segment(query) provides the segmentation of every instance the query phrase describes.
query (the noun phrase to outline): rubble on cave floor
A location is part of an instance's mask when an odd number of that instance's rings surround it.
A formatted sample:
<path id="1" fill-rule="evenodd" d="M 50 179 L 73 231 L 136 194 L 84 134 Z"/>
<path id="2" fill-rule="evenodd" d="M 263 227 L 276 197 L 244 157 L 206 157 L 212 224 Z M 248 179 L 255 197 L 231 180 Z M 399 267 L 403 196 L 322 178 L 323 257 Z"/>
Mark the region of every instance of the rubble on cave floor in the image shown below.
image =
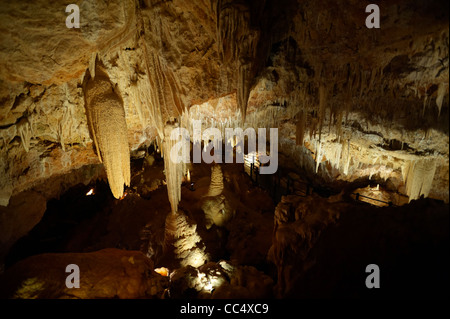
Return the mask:
<path id="1" fill-rule="evenodd" d="M 182 227 L 172 233 L 178 240 L 179 251 L 166 237 L 166 220 L 170 216 L 171 208 L 166 191 L 162 159 L 156 154 L 132 161 L 131 185 L 121 199 L 114 199 L 105 181 L 75 187 L 47 204 L 47 210 L 42 220 L 29 234 L 18 241 L 7 255 L 5 272 L 1 276 L 2 297 L 17 298 L 249 298 L 370 297 L 364 289 L 365 265 L 376 262 L 383 270 L 384 282 L 387 287 L 385 297 L 397 298 L 402 293 L 417 293 L 418 289 L 409 289 L 407 277 L 420 269 L 426 270 L 430 280 L 434 280 L 433 269 L 444 272 L 449 260 L 444 253 L 449 246 L 448 229 L 448 204 L 430 199 L 419 199 L 401 207 L 393 206 L 380 207 L 357 201 L 346 193 L 325 196 L 316 186 L 309 189 L 297 173 L 283 174 L 276 185 L 281 193 L 277 204 L 270 189 L 264 189 L 249 176 L 241 164 L 220 164 L 222 184 L 210 180 L 220 176 L 214 166 L 205 164 L 191 164 L 189 180 L 183 180 L 178 216 Z M 64 280 L 58 268 L 71 263 L 78 264 L 81 269 L 90 269 L 82 275 L 82 284 L 92 285 L 95 289 L 81 289 L 75 295 L 66 289 L 56 289 L 57 282 Z M 235 212 L 221 224 L 209 223 L 204 203 L 215 196 L 226 198 L 228 207 Z M 422 276 L 418 276 L 418 285 L 429 290 L 436 288 L 436 281 L 425 282 Z M 394 278 L 399 278 L 399 282 L 386 283 Z M 210 197 L 212 184 L 215 190 Z M 367 187 L 372 193 L 377 189 Z"/>
<path id="2" fill-rule="evenodd" d="M 169 274 L 179 279 L 173 280 L 174 290 L 172 297 L 184 297 L 188 292 L 182 290 L 183 275 L 193 269 L 197 273 L 202 273 L 207 265 L 225 271 L 223 288 L 214 287 L 214 292 L 202 296 L 200 288 L 196 297 L 201 298 L 241 296 L 245 298 L 257 295 L 267 298 L 272 297 L 273 279 L 262 271 L 268 268 L 266 254 L 271 243 L 269 234 L 273 229 L 273 203 L 267 193 L 254 185 L 244 172 L 241 165 L 223 165 L 221 196 L 225 196 L 236 213 L 227 223 L 220 226 L 213 224 L 208 227 L 202 206 L 210 188 L 211 165 L 201 164 L 191 166 L 191 184 L 184 181 L 181 189 L 180 216 L 185 216 L 194 234 L 201 241 L 198 245 L 208 257 L 199 264 L 191 264 L 189 258 L 180 259 L 166 246 L 165 222 L 171 211 L 166 191 L 163 160 L 156 152 L 152 155 L 132 162 L 131 184 L 121 199 L 114 199 L 105 181 L 99 181 L 86 185 L 78 185 L 47 204 L 47 209 L 40 223 L 14 245 L 7 256 L 5 277 L 18 277 L 8 283 L 8 297 L 67 298 L 169 298 L 167 283 L 156 287 L 150 287 L 157 277 L 156 273 L 143 280 L 134 291 L 126 293 L 118 291 L 128 281 L 136 282 L 136 277 L 166 266 Z M 89 266 L 88 281 L 101 281 L 98 291 L 82 292 L 75 296 L 65 291 L 52 291 L 59 277 L 49 280 L 52 272 L 57 272 L 58 262 L 53 268 L 45 270 L 45 266 L 32 266 L 42 260 L 70 260 L 81 265 L 97 262 L 95 258 L 113 263 L 115 257 L 128 254 L 138 254 L 140 259 L 147 260 L 144 268 L 127 277 L 101 279 L 108 266 Z M 29 275 L 37 280 L 36 284 L 23 288 L 22 283 L 30 280 Z M 186 238 L 180 244 L 185 245 Z M 49 281 L 44 286 L 40 284 Z"/>

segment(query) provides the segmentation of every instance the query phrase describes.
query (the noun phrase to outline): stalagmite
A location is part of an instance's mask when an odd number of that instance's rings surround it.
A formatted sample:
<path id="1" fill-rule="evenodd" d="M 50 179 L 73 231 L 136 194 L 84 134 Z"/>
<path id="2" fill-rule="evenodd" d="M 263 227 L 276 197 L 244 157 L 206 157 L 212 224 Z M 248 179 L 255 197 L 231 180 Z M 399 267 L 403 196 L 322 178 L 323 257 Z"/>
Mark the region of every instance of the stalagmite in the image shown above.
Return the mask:
<path id="1" fill-rule="evenodd" d="M 206 229 L 210 229 L 213 224 L 219 227 L 225 226 L 225 225 L 234 215 L 234 211 L 231 207 L 229 202 L 224 195 L 218 195 L 220 196 L 208 197 L 204 199 L 201 207 L 205 215 L 205 225 Z"/>
<path id="2" fill-rule="evenodd" d="M 229 203 L 226 197 L 222 194 L 224 189 L 223 178 L 222 170 L 220 165 L 215 165 L 211 167 L 211 182 L 209 187 L 208 192 L 202 202 L 201 206 L 203 211 L 205 215 L 205 225 L 208 230 L 213 224 L 220 227 L 223 226 L 234 216 L 234 212 Z"/>
<path id="3" fill-rule="evenodd" d="M 202 265 L 209 259 L 208 255 L 205 251 L 205 247 L 200 236 L 197 234 L 197 225 L 190 220 L 187 216 L 180 212 L 181 213 L 169 213 L 165 222 L 165 250 L 169 249 L 173 249 L 175 257 L 182 267 L 189 266 L 198 267 Z"/>
<path id="4" fill-rule="evenodd" d="M 215 165 L 211 167 L 211 182 L 206 196 L 217 196 L 221 194 L 223 190 L 224 187 L 223 182 L 223 177 L 222 170 L 220 166 L 221 165 Z"/>
<path id="5" fill-rule="evenodd" d="M 127 127 L 125 119 L 125 112 L 123 106 L 123 102 L 121 97 L 111 83 L 108 76 L 97 61 L 96 70 L 96 76 L 94 80 L 89 75 L 85 77 L 84 89 L 85 101 L 85 105 L 89 126 L 100 161 L 104 164 L 111 190 L 115 198 L 119 198 L 123 195 L 124 185 L 130 186 L 130 155 L 127 134 Z"/>

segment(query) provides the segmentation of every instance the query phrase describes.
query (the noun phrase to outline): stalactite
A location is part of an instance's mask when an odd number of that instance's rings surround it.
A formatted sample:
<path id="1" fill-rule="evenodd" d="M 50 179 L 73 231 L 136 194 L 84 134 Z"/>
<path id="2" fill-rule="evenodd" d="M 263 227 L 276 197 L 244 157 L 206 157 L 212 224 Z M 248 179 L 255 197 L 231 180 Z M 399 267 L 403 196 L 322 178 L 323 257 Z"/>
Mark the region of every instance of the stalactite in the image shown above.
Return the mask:
<path id="1" fill-rule="evenodd" d="M 63 151 L 63 153 L 61 159 L 62 166 L 66 168 L 71 166 L 72 162 L 71 156 L 72 150 L 70 151 Z"/>
<path id="2" fill-rule="evenodd" d="M 412 161 L 405 161 L 404 165 L 401 166 L 401 171 L 403 180 L 405 183 L 406 185 L 406 181 L 408 176 L 409 169 L 411 165 Z"/>
<path id="3" fill-rule="evenodd" d="M 130 155 L 128 141 L 127 137 L 128 133 L 125 118 L 125 112 L 123 106 L 123 102 L 120 96 L 112 85 L 107 74 L 97 62 L 96 69 L 96 76 L 94 80 L 89 75 L 85 77 L 84 89 L 85 99 L 85 104 L 89 127 L 95 144 L 100 161 L 104 164 L 111 190 L 115 198 L 119 198 L 123 195 L 124 185 L 130 186 Z"/>
<path id="4" fill-rule="evenodd" d="M 442 81 L 439 85 L 437 93 L 436 102 L 436 104 L 438 108 L 438 115 L 440 115 L 441 110 L 446 91 L 446 84 L 443 82 Z"/>
<path id="5" fill-rule="evenodd" d="M 171 150 L 173 149 L 176 144 L 180 141 L 182 137 L 177 140 L 171 140 L 170 135 L 175 126 L 171 125 L 167 125 L 164 129 L 165 134 L 163 144 L 163 150 L 162 155 L 164 158 L 164 167 L 166 179 L 168 195 L 169 201 L 171 205 L 171 209 L 172 213 L 176 213 L 178 210 L 178 204 L 181 199 L 181 184 L 184 176 L 186 172 L 186 164 L 183 162 L 177 163 L 176 159 L 172 158 Z"/>
<path id="6" fill-rule="evenodd" d="M 238 70 L 238 80 L 237 95 L 238 107 L 240 111 L 243 116 L 242 123 L 245 123 L 248 100 L 250 94 L 251 78 L 250 70 L 251 66 L 250 64 L 240 64 Z"/>
<path id="7" fill-rule="evenodd" d="M 322 144 L 319 139 L 318 145 L 319 144 L 317 148 L 316 146 L 316 164 L 315 171 L 316 175 L 318 173 L 318 169 L 321 162 L 322 156 L 322 152 L 321 154 L 322 148 Z"/>
<path id="8" fill-rule="evenodd" d="M 322 152 L 326 157 L 329 162 L 335 169 L 339 170 L 342 152 L 343 147 L 341 143 L 327 143 L 322 146 Z"/>
<path id="9" fill-rule="evenodd" d="M 305 111 L 301 110 L 299 113 L 296 125 L 296 144 L 299 145 L 303 145 L 305 130 L 306 120 L 306 116 Z"/>
<path id="10" fill-rule="evenodd" d="M 325 116 L 326 108 L 327 90 L 324 84 L 319 85 L 319 110 L 318 114 L 319 134 L 319 142 L 321 139 L 322 129 L 323 123 Z"/>
<path id="11" fill-rule="evenodd" d="M 347 145 L 346 160 L 345 165 L 343 171 L 344 175 L 348 175 L 349 174 L 349 170 L 351 158 L 350 148 L 350 140 L 347 140 Z"/>
<path id="12" fill-rule="evenodd" d="M 137 28 L 139 32 L 138 44 L 142 50 L 139 63 L 142 67 L 144 74 L 138 73 L 136 83 L 132 83 L 131 87 L 135 86 L 131 92 L 134 96 L 135 106 L 143 125 L 150 125 L 155 127 L 161 140 L 164 138 L 164 124 L 172 118 L 180 116 L 185 108 L 185 104 L 183 100 L 184 93 L 179 82 L 175 76 L 174 72 L 167 65 L 164 59 L 148 46 L 145 35 L 145 30 L 149 29 L 140 11 L 137 11 Z M 130 65 L 127 55 L 120 51 L 119 56 L 124 65 Z"/>
<path id="13" fill-rule="evenodd" d="M 426 115 L 425 114 L 425 111 L 427 107 L 428 105 L 429 107 L 429 97 L 426 93 L 424 97 L 423 107 L 422 116 Z"/>
<path id="14" fill-rule="evenodd" d="M 362 69 L 361 68 L 360 75 L 361 73 L 360 78 L 360 94 L 359 98 L 361 99 L 365 91 L 365 81 L 366 83 L 365 78 L 365 71 Z"/>
<path id="15" fill-rule="evenodd" d="M 315 111 L 312 111 L 310 118 L 310 125 L 309 136 L 310 140 L 314 138 L 315 140 L 318 124 L 318 119 L 317 115 Z"/>
<path id="16" fill-rule="evenodd" d="M 431 189 L 436 169 L 436 161 L 433 157 L 428 159 L 418 159 L 408 163 L 407 168 L 403 174 L 406 183 L 406 193 L 409 197 L 409 200 L 417 199 L 422 196 L 427 197 Z"/>
<path id="17" fill-rule="evenodd" d="M 28 152 L 29 151 L 31 138 L 33 134 L 32 133 L 31 126 L 27 118 L 22 118 L 17 125 L 17 131 L 20 136 L 22 144 L 26 152 Z"/>
<path id="18" fill-rule="evenodd" d="M 260 36 L 260 32 L 250 27 L 251 13 L 249 9 L 245 3 L 238 3 L 228 0 L 218 0 L 216 8 L 217 20 L 217 39 L 219 56 L 223 64 L 226 66 L 234 64 L 237 69 L 237 103 L 242 116 L 242 124 L 245 123 L 248 100 L 252 83 L 257 70 L 255 66 L 258 62 L 256 59 L 259 52 L 257 52 Z"/>
<path id="19" fill-rule="evenodd" d="M 285 110 L 281 111 L 279 106 L 269 105 L 265 107 L 261 107 L 261 109 L 248 115 L 246 122 L 249 127 L 253 127 L 256 131 L 258 127 L 259 128 L 264 128 L 277 127 L 279 124 L 280 116 L 284 115 L 284 111 Z M 235 127 L 240 127 L 240 123 L 237 121 L 232 124 L 237 126 Z"/>
<path id="20" fill-rule="evenodd" d="M 95 79 L 96 59 L 97 61 L 97 52 L 94 52 L 91 56 L 89 60 L 89 66 L 88 71 L 89 69 L 90 77 L 93 79 Z"/>
<path id="21" fill-rule="evenodd" d="M 179 116 L 184 108 L 184 104 L 180 98 L 181 92 L 172 72 L 162 63 L 160 58 L 155 53 L 144 53 L 143 62 L 146 72 L 138 77 L 136 83 L 131 83 L 129 93 L 132 101 L 143 126 L 150 125 L 156 129 L 161 139 L 164 135 L 164 123 L 170 119 L 170 117 L 175 117 Z M 122 63 L 126 65 L 129 64 L 126 54 L 120 53 L 120 58 L 124 60 Z"/>
<path id="22" fill-rule="evenodd" d="M 343 112 L 340 110 L 338 113 L 336 125 L 336 133 L 338 142 L 340 143 L 342 136 L 342 124 Z"/>

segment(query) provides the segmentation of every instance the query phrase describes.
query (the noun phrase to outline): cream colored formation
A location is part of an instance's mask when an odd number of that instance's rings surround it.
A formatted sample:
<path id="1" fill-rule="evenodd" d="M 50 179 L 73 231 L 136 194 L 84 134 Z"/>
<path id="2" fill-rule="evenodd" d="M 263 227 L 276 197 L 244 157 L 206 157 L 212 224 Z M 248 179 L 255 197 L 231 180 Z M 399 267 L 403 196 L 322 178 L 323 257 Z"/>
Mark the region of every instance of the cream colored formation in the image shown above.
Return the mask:
<path id="1" fill-rule="evenodd" d="M 397 190 L 413 199 L 424 195 L 448 201 L 448 136 L 442 114 L 448 111 L 448 22 L 436 16 L 427 24 L 409 24 L 424 19 L 421 8 L 413 9 L 405 3 L 388 4 L 381 34 L 370 32 L 359 22 L 363 13 L 355 6 L 333 1 L 287 1 L 287 8 L 257 1 L 201 0 L 146 1 L 147 6 L 132 0 L 103 3 L 85 1 L 80 4 L 81 26 L 79 30 L 66 29 L 63 0 L 49 7 L 46 0 L 38 0 L 25 7 L 13 2 L 4 3 L 0 25 L 5 30 L 0 49 L 0 204 L 6 206 L 11 196 L 45 183 L 48 179 L 97 162 L 91 142 L 98 144 L 99 154 L 111 176 L 110 185 L 126 184 L 128 178 L 121 160 L 114 164 L 101 156 L 102 148 L 123 148 L 124 142 L 91 141 L 86 118 L 81 83 L 88 67 L 94 79 L 96 56 L 101 61 L 113 87 L 117 86 L 125 115 L 126 129 L 118 125 L 116 132 L 126 138 L 130 151 L 154 141 L 165 154 L 165 125 L 175 119 L 188 130 L 192 119 L 200 119 L 204 127 L 217 127 L 222 131 L 227 127 L 279 127 L 281 152 L 291 156 L 291 162 L 334 180 L 352 181 L 367 177 L 394 177 Z M 172 207 L 176 210 L 179 199 L 179 178 L 167 177 Z M 398 140 L 410 146 L 404 150 L 384 150 L 378 137 L 387 140 Z M 182 169 L 167 167 L 167 176 L 181 176 Z M 348 12 L 344 20 L 335 20 L 336 12 Z M 114 196 L 119 197 L 123 186 L 114 186 Z M 111 170 L 122 172 L 113 180 Z M 25 19 L 32 11 L 36 19 Z M 96 128 L 100 136 L 105 129 Z"/>
<path id="2" fill-rule="evenodd" d="M 96 63 L 95 70 L 87 81 L 85 88 L 85 94 L 86 110 L 89 126 L 100 161 L 104 164 L 111 190 L 115 198 L 122 197 L 124 190 L 124 184 L 130 186 L 130 155 L 127 134 L 127 127 L 125 117 L 125 113 L 121 96 L 116 92 L 105 71 Z"/>

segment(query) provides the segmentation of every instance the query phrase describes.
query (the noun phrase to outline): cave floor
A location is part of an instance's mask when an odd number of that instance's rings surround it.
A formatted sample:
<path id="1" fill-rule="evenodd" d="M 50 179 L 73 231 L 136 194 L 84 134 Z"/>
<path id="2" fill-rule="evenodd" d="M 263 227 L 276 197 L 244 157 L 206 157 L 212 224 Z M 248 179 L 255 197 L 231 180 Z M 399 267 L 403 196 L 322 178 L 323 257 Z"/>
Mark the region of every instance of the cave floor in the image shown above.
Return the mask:
<path id="1" fill-rule="evenodd" d="M 123 197 L 118 200 L 113 197 L 106 182 L 98 180 L 88 185 L 79 184 L 47 204 L 47 209 L 41 221 L 25 236 L 16 242 L 5 259 L 5 272 L 0 278 L 2 297 L 17 298 L 269 298 L 350 297 L 361 298 L 384 297 L 397 298 L 407 291 L 406 297 L 417 293 L 425 295 L 441 296 L 440 289 L 449 280 L 448 271 L 449 259 L 448 204 L 425 199 L 400 207 L 379 207 L 359 202 L 340 194 L 324 197 L 319 195 L 296 174 L 281 173 L 276 176 L 256 176 L 241 164 L 222 164 L 224 188 L 222 192 L 233 214 L 224 225 L 208 225 L 202 206 L 211 182 L 211 164 L 193 164 L 189 165 L 190 181 L 183 181 L 179 210 L 197 238 L 195 248 L 202 253 L 202 264 L 189 265 L 169 246 L 165 237 L 165 226 L 170 210 L 165 183 L 163 160 L 157 155 L 132 161 L 131 186 L 126 189 Z M 380 295 L 370 294 L 364 284 L 365 277 L 364 266 L 378 261 L 392 283 L 387 293 Z M 80 265 L 81 283 L 88 287 L 74 293 L 64 285 L 66 274 L 63 269 L 69 264 Z M 418 288 L 411 292 L 409 279 L 417 278 Z"/>

